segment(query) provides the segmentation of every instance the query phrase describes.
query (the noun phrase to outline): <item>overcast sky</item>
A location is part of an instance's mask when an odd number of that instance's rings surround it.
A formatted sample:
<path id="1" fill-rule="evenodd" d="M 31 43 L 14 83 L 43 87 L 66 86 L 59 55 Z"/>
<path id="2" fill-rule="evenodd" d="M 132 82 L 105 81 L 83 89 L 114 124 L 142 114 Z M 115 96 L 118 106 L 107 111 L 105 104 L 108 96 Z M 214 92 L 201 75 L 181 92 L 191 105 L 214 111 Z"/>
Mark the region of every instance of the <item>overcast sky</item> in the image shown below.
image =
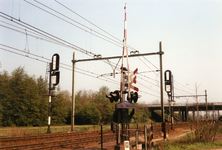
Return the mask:
<path id="1" fill-rule="evenodd" d="M 72 84 L 72 66 L 73 52 L 76 52 L 76 59 L 80 59 L 93 58 L 93 54 L 100 54 L 104 57 L 119 56 L 122 54 L 122 45 L 124 26 L 124 7 L 127 2 L 127 38 L 129 47 L 129 51 L 139 51 L 139 53 L 159 52 L 159 42 L 162 41 L 163 59 L 163 69 L 172 71 L 175 82 L 175 95 L 196 95 L 195 85 L 198 87 L 197 92 L 198 95 L 204 95 L 204 91 L 207 90 L 209 102 L 221 102 L 222 93 L 222 0 L 151 0 L 147 1 L 143 0 L 134 1 L 110 0 L 105 1 L 101 0 L 56 0 L 40 0 L 36 1 L 32 0 L 0 0 L 0 58 L 1 66 L 0 71 L 6 70 L 10 73 L 16 68 L 23 65 L 29 75 L 42 76 L 45 78 L 47 65 L 53 54 L 58 53 L 60 56 L 60 86 L 62 90 L 67 90 L 71 92 Z M 109 64 L 117 65 L 116 73 L 120 73 L 118 59 L 117 60 L 85 62 L 80 62 L 76 63 L 76 91 L 81 90 L 87 90 L 98 91 L 101 86 L 108 86 L 111 92 L 120 88 L 120 74 L 116 74 L 115 78 L 109 75 L 113 70 Z M 140 103 L 151 103 L 160 99 L 159 88 L 160 73 L 155 70 L 159 70 L 159 55 L 139 57 L 129 59 L 130 70 L 132 71 L 138 68 L 137 81 L 136 85 L 139 89 Z M 182 98 L 174 100 L 178 103 L 191 102 L 195 102 L 194 98 Z M 199 102 L 204 102 L 204 97 L 199 97 Z M 167 99 L 166 91 L 163 99 Z"/>

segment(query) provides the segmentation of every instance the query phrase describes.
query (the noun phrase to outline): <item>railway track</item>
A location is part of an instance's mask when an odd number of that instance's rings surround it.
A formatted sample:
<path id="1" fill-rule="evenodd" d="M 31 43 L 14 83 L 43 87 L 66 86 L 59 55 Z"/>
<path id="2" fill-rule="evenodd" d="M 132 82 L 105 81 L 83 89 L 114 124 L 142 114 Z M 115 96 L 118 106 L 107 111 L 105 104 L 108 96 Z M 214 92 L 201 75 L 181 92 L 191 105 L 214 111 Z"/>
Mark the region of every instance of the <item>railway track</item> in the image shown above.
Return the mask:
<path id="1" fill-rule="evenodd" d="M 28 144 L 37 143 L 48 142 L 50 141 L 70 139 L 78 138 L 87 137 L 95 136 L 100 134 L 101 133 L 97 131 L 94 131 L 90 132 L 76 132 L 70 133 L 52 134 L 48 134 L 37 136 L 18 137 L 8 138 L 1 138 L 0 140 L 1 146 L 8 146 L 18 144 L 25 144 L 30 143 Z"/>
<path id="2" fill-rule="evenodd" d="M 39 136 L 20 137 L 8 138 L 1 138 L 0 141 L 0 150 L 6 150 L 25 149 L 35 150 L 46 149 L 57 149 L 79 147 L 83 147 L 83 146 L 95 143 L 100 143 L 101 141 L 101 135 L 99 131 L 92 131 L 90 132 L 77 132 L 58 134 L 47 134 Z M 103 130 L 103 142 L 108 141 L 115 141 L 116 139 L 116 135 L 111 132 L 112 131 L 107 130 Z M 160 125 L 153 125 L 153 130 L 154 138 L 157 138 L 162 132 L 162 126 Z M 184 127 L 190 128 L 191 124 L 189 123 L 177 123 L 179 124 L 174 124 L 174 128 L 186 128 Z M 144 127 L 139 127 L 138 130 L 140 130 L 139 134 L 142 134 Z M 135 131 L 130 131 L 130 136 L 134 136 L 135 135 Z M 168 132 L 171 128 L 171 125 L 166 125 Z M 205 123 L 200 123 L 200 125 L 204 125 L 207 123 L 203 122 Z"/>
<path id="3" fill-rule="evenodd" d="M 195 123 L 187 122 L 182 122 L 184 123 L 179 123 L 173 124 L 173 128 L 174 130 L 179 128 L 188 129 L 192 129 L 190 128 L 194 129 Z M 161 134 L 163 133 L 162 130 L 162 125 L 153 125 L 153 138 L 155 139 L 162 138 L 163 135 Z M 138 127 L 139 133 L 138 131 L 139 136 L 143 135 L 144 133 L 144 127 Z M 168 135 L 171 130 L 171 124 L 166 124 L 166 132 Z M 130 135 L 131 137 L 136 135 L 136 131 L 130 131 Z M 200 121 L 199 126 L 203 126 L 206 125 L 206 122 L 201 122 Z M 134 129 L 136 129 L 135 127 Z"/>
<path id="4" fill-rule="evenodd" d="M 7 150 L 14 149 L 50 149 L 50 147 L 54 149 L 60 148 L 63 147 L 79 147 L 77 146 L 93 143 L 99 143 L 101 140 L 101 136 L 99 131 L 94 131 L 90 132 L 79 132 L 81 133 L 75 132 L 71 133 L 59 134 L 49 134 L 38 136 L 20 137 L 8 138 L 4 138 L 0 139 L 0 150 L 7 149 Z M 115 138 L 115 134 L 114 134 L 110 131 L 106 130 L 104 134 L 103 133 L 104 140 L 108 140 L 113 139 Z"/>

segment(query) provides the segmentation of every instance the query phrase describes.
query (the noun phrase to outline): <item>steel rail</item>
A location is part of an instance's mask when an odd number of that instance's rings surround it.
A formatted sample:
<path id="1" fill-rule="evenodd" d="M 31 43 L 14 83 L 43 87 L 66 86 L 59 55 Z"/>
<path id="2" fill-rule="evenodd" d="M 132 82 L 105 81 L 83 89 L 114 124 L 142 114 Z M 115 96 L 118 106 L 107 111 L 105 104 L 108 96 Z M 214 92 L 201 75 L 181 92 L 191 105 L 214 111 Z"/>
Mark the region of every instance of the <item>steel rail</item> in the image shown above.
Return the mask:
<path id="1" fill-rule="evenodd" d="M 67 148 L 72 147 L 72 148 L 84 146 L 94 143 L 101 144 L 101 132 L 97 131 L 94 131 L 90 132 L 78 133 L 76 132 L 72 133 L 44 135 L 40 136 L 23 137 L 7 138 L 0 139 L 0 150 L 11 149 L 33 149 L 31 150 L 46 149 Z M 104 130 L 103 139 L 104 144 L 108 141 L 115 141 L 116 139 L 116 135 L 114 134 L 109 130 Z M 153 125 L 153 129 L 154 139 L 160 137 L 162 133 L 162 126 L 160 125 Z M 183 123 L 178 123 L 174 124 L 174 129 L 179 128 L 185 128 L 185 127 L 189 128 L 194 126 L 194 123 L 190 122 L 185 122 Z M 129 133 L 129 137 L 135 136 L 135 131 L 131 130 L 134 129 L 140 130 L 139 135 L 143 135 L 144 133 L 144 127 L 137 127 L 139 128 L 133 127 L 135 128 L 130 128 Z M 167 131 L 171 131 L 171 124 L 167 124 Z M 206 122 L 199 122 L 200 127 L 201 126 L 206 125 Z"/>

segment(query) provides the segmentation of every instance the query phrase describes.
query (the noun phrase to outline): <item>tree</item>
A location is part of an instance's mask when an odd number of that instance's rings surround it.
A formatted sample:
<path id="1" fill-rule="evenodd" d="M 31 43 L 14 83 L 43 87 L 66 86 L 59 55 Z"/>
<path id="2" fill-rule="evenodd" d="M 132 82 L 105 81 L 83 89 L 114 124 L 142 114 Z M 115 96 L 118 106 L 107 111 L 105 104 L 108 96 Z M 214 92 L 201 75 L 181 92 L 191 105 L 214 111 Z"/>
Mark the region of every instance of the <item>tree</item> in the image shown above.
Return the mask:
<path id="1" fill-rule="evenodd" d="M 105 86 L 102 86 L 99 90 L 98 92 L 86 91 L 79 91 L 76 93 L 75 102 L 75 123 L 78 124 L 95 124 L 98 122 L 108 123 L 112 122 L 113 113 L 115 109 L 115 103 L 110 103 L 109 99 L 107 98 L 106 97 L 106 96 L 109 92 L 109 88 Z M 83 118 L 83 116 L 89 119 L 85 120 Z M 90 119 L 87 117 L 93 118 L 95 119 Z"/>
<path id="2" fill-rule="evenodd" d="M 10 77 L 6 71 L 2 74 L 1 75 L 0 81 L 1 99 L 1 124 L 5 126 L 10 126 L 14 124 L 20 126 L 34 125 L 38 125 L 40 123 L 39 118 L 39 99 L 38 90 L 36 82 L 35 77 L 31 77 L 24 71 L 24 67 L 19 67 L 12 72 L 11 76 Z"/>
<path id="3" fill-rule="evenodd" d="M 8 100 L 10 96 L 10 91 L 9 84 L 10 76 L 9 76 L 7 71 L 3 71 L 2 75 L 1 73 L 0 76 L 0 125 L 11 125 L 12 123 L 12 121 L 9 116 L 8 107 L 10 107 L 10 102 Z"/>
<path id="4" fill-rule="evenodd" d="M 140 108 L 140 104 L 136 103 L 135 106 L 135 113 L 133 117 L 136 122 L 147 122 L 149 118 L 151 115 L 151 114 L 148 110 L 147 108 L 141 107 Z"/>
<path id="5" fill-rule="evenodd" d="M 44 81 L 41 75 L 37 80 L 35 76 L 29 76 L 25 71 L 24 67 L 18 67 L 10 75 L 5 71 L 2 73 L 0 73 L 0 125 L 6 126 L 10 126 L 14 125 L 19 126 L 38 126 L 47 125 L 48 117 L 48 86 L 47 88 L 48 83 Z M 57 87 L 57 92 L 53 92 L 52 105 L 53 109 L 52 116 L 52 120 L 54 125 L 59 124 L 66 124 L 68 115 L 71 111 L 71 106 L 70 95 L 68 91 L 60 91 Z"/>
<path id="6" fill-rule="evenodd" d="M 35 125 L 33 126 L 39 125 L 40 121 L 39 116 L 40 116 L 39 112 L 40 107 L 39 106 L 40 102 L 40 98 L 38 94 L 38 87 L 35 80 L 34 76 L 32 77 L 31 77 L 25 72 L 24 67 L 19 67 L 12 72 L 12 76 L 11 77 L 10 82 L 11 94 L 10 92 L 11 97 L 9 101 L 11 102 L 12 108 L 11 117 L 13 120 L 14 124 L 19 125 L 17 126 L 22 126 Z"/>
<path id="7" fill-rule="evenodd" d="M 72 106 L 71 95 L 69 91 L 67 90 L 63 91 L 61 91 L 61 95 L 62 94 L 66 109 L 67 113 L 67 117 L 65 118 L 66 122 L 64 123 L 68 124 L 71 124 L 71 113 L 72 109 L 71 111 Z"/>
<path id="8" fill-rule="evenodd" d="M 43 78 L 41 75 L 38 79 L 37 77 L 38 94 L 40 98 L 39 101 L 40 99 L 40 105 L 39 103 L 40 111 L 39 109 L 40 117 L 39 115 L 40 119 L 40 124 L 39 124 L 40 126 L 45 125 L 47 125 L 48 117 L 47 118 L 48 112 L 48 91 L 47 87 L 48 89 L 47 85 L 48 85 L 46 81 L 45 82 Z"/>
<path id="9" fill-rule="evenodd" d="M 99 91 L 95 93 L 93 101 L 96 105 L 98 110 L 99 110 L 102 115 L 102 117 L 101 122 L 108 123 L 110 123 L 112 121 L 113 113 L 115 109 L 115 103 L 110 103 L 109 99 L 105 97 L 107 96 L 106 95 L 110 93 L 109 90 L 109 88 L 105 86 L 102 86 L 99 90 Z"/>
<path id="10" fill-rule="evenodd" d="M 71 103 L 70 98 L 71 97 L 67 96 L 67 91 L 57 91 L 57 93 L 53 92 L 52 95 L 52 125 L 62 125 L 66 123 L 68 121 L 66 120 L 69 115 L 69 114 L 71 107 Z"/>
<path id="11" fill-rule="evenodd" d="M 76 121 L 75 122 L 79 124 L 96 124 L 100 123 L 101 117 L 102 119 L 101 114 L 97 108 L 94 103 L 86 102 L 82 108 L 78 111 L 76 113 L 76 118 L 75 116 Z"/>

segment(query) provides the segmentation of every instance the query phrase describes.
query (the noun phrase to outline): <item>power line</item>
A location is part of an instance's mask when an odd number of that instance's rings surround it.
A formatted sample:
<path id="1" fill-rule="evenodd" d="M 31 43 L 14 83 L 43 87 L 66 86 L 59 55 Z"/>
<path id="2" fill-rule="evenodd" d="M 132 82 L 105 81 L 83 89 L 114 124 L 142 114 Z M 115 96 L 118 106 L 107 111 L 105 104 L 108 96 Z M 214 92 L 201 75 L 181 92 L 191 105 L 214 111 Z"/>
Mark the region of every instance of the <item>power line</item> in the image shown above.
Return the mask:
<path id="1" fill-rule="evenodd" d="M 15 21 L 13 19 L 13 16 L 11 21 Z M 20 19 L 19 21 L 21 22 Z M 26 32 L 26 34 L 27 34 L 27 33 Z M 144 64 L 145 64 L 145 63 L 144 62 Z"/>
<path id="2" fill-rule="evenodd" d="M 36 2 L 46 7 L 51 10 L 52 10 L 57 13 L 69 19 L 71 19 L 71 20 L 77 22 L 76 21 L 64 15 L 53 9 L 52 9 L 45 5 L 37 1 Z M 37 6 L 31 3 L 26 1 L 27 0 L 23 0 L 26 2 L 44 11 L 51 14 L 52 15 L 56 16 L 57 18 L 58 16 L 55 15 Z M 89 29 L 91 28 L 89 28 L 83 25 L 78 22 L 76 23 L 78 23 L 83 26 Z M 59 17 L 59 18 L 67 22 L 67 21 Z M 151 62 L 147 60 L 148 62 L 152 64 Z M 140 58 L 139 59 L 142 61 Z M 145 62 L 144 64 L 146 65 Z M 149 68 L 151 69 L 150 66 Z M 61 4 L 61 3 L 60 2 L 60 4 Z M 69 23 L 70 23 L 70 22 L 69 21 Z M 91 30 L 92 30 L 93 29 L 91 29 Z M 97 31 L 97 33 L 98 33 L 98 32 Z"/>
<path id="3" fill-rule="evenodd" d="M 159 87 L 159 85 L 153 83 L 138 76 L 136 76 L 142 80 L 147 82 L 153 85 L 154 86 Z"/>
<path id="4" fill-rule="evenodd" d="M 40 59 L 28 56 L 27 54 L 25 55 L 18 53 L 17 53 L 13 51 L 8 50 L 3 48 L 0 48 L 1 49 L 15 54 L 26 57 L 32 59 L 46 63 L 49 61 L 40 60 Z M 81 72 L 82 71 L 86 71 L 82 69 L 80 69 L 81 71 L 79 71 L 76 72 L 90 77 L 97 78 L 99 78 L 91 75 L 92 73 L 93 72 L 88 72 L 91 74 L 88 74 Z M 3 45 L 5 44 L 0 44 L 0 45 L 10 48 L 17 50 L 21 52 L 27 53 L 25 52 L 21 50 L 19 50 L 15 48 L 9 46 Z M 62 64 L 69 67 L 69 68 L 62 66 L 61 67 L 61 68 L 65 68 L 64 69 L 72 71 L 72 69 L 70 69 L 71 66 L 61 63 Z M 155 95 L 144 91 L 139 91 L 141 92 L 155 97 L 159 98 L 159 97 Z M 103 79 L 99 79 L 101 80 L 112 83 L 118 85 L 118 82 L 114 82 L 116 83 Z M 39 56 L 31 53 L 28 53 L 30 55 L 34 55 L 34 56 L 42 58 L 42 57 Z M 51 59 L 44 58 L 44 59 L 49 60 Z"/>
<path id="5" fill-rule="evenodd" d="M 0 25 L 1 26 L 5 28 L 9 29 L 13 31 L 15 31 L 19 33 L 25 34 L 26 36 L 26 34 L 32 37 L 34 37 L 48 42 L 59 45 L 65 47 L 72 49 L 73 49 L 77 50 L 75 48 L 71 46 L 64 43 L 58 42 L 60 41 L 56 41 L 53 39 L 48 38 L 50 37 L 44 37 L 44 35 L 40 35 L 35 33 L 28 30 L 26 30 L 30 32 L 31 33 L 25 32 L 26 29 L 21 28 L 16 26 L 15 27 L 19 28 L 20 29 L 25 30 L 23 31 L 22 31 L 15 29 L 9 27 L 1 24 Z M 5 23 L 10 25 L 13 26 L 15 25 L 11 25 L 13 24 Z M 32 33 L 34 34 L 29 34 Z M 32 35 L 35 34 L 37 35 Z"/>
<path id="6" fill-rule="evenodd" d="M 40 7 L 39 7 L 36 5 L 30 2 L 28 2 L 28 1 L 24 0 L 25 2 L 29 3 L 30 5 L 33 5 L 34 7 L 37 7 L 38 9 L 41 9 L 42 11 L 44 11 L 50 14 L 50 15 L 53 15 L 54 17 L 56 17 L 86 32 L 89 32 L 91 34 L 101 39 L 105 40 L 105 41 L 109 42 L 117 46 L 121 47 L 121 45 L 122 43 L 119 43 L 119 42 L 115 41 L 112 39 L 74 20 L 72 18 L 66 16 L 67 16 L 37 1 L 37 0 L 35 0 L 37 3 L 41 4 L 43 6 L 63 16 L 63 17 L 67 18 L 78 24 L 77 23 L 82 26 L 90 30 L 88 31 L 86 29 L 84 29 Z M 92 31 L 98 34 L 101 35 L 101 36 L 99 36 L 89 31 Z M 101 36 L 103 36 L 102 38 Z M 104 39 L 103 37 L 105 37 Z M 106 40 L 105 38 L 107 38 Z M 109 39 L 108 41 L 107 39 Z M 113 41 L 112 43 L 111 41 Z M 110 41 L 110 40 L 112 40 Z M 115 42 L 115 43 L 114 42 Z M 117 44 L 116 44 L 117 43 Z M 118 45 L 119 44 L 119 45 Z"/>
<path id="7" fill-rule="evenodd" d="M 51 36 L 53 35 L 49 34 L 48 33 L 41 30 L 33 26 L 31 26 L 32 28 L 36 29 L 31 31 L 33 31 L 37 32 L 35 31 L 36 30 L 39 31 L 43 32 L 44 34 L 41 33 L 43 35 L 47 37 L 48 38 L 52 39 L 56 41 L 58 41 L 58 43 L 60 43 L 64 44 L 64 40 L 66 42 L 65 40 L 59 39 L 61 38 L 56 39 L 56 36 Z M 27 25 L 28 24 L 21 21 L 20 20 L 19 18 L 19 20 L 15 19 L 20 22 L 20 23 L 18 24 L 22 25 L 20 24 L 21 22 Z M 14 22 L 16 21 L 12 20 L 16 18 L 11 17 L 11 20 L 9 20 Z M 153 95 L 153 96 L 155 95 L 145 92 L 146 94 Z M 65 43 L 68 44 L 72 44 L 70 43 Z M 28 23 L 29 27 L 30 27 L 30 25 Z M 27 31 L 25 34 L 27 35 Z M 88 54 L 87 53 L 85 50 L 86 53 L 84 54 Z M 95 78 L 95 77 L 91 75 L 91 76 Z M 38 33 L 41 34 L 38 32 L 36 33 Z M 30 56 L 25 56 L 28 57 Z M 68 69 L 67 67 L 66 69 Z M 89 74 L 88 76 L 90 76 Z"/>
<path id="8" fill-rule="evenodd" d="M 1 14 L 5 15 L 5 16 L 0 15 L 0 17 L 6 18 L 4 18 L 8 20 L 20 25 L 31 30 L 38 33 L 39 34 L 43 35 L 44 36 L 53 40 L 57 42 L 62 44 L 65 44 L 67 46 L 73 49 L 75 49 L 75 50 L 79 51 L 89 56 L 94 57 L 97 56 L 98 54 L 96 54 L 88 51 L 90 51 L 85 50 L 69 42 L 66 41 L 60 38 L 56 37 L 56 36 L 54 36 L 54 35 L 50 34 L 40 29 L 35 27 L 29 24 L 25 23 L 26 22 L 21 21 L 9 15 L 5 14 L 6 13 L 0 12 Z M 110 63 L 108 63 L 108 62 L 104 61 L 105 63 L 110 64 Z M 8 16 L 9 18 L 7 18 Z M 10 20 L 9 18 L 11 18 Z M 16 21 L 18 21 L 17 23 Z M 111 62 L 113 64 L 113 62 Z M 7 17 L 4 17 L 7 16 Z M 21 23 L 23 23 L 21 24 Z M 27 27 L 27 26 L 29 26 Z M 36 31 L 36 30 L 38 30 Z M 25 24 L 25 25 L 24 24 Z"/>
<path id="9" fill-rule="evenodd" d="M 78 16 L 86 21 L 99 29 L 107 34 L 121 42 L 123 42 L 117 38 L 103 29 L 93 23 L 80 15 L 71 9 L 64 5 L 60 2 L 59 2 L 56 0 L 55 1 L 62 6 L 70 11 Z"/>
<path id="10" fill-rule="evenodd" d="M 148 81 L 143 79 L 144 78 L 140 78 L 143 80 L 150 83 L 151 84 L 158 87 L 159 86 Z M 153 79 L 148 77 L 144 76 L 145 77 L 153 80 L 155 81 L 157 81 Z M 26 34 L 24 31 L 23 34 Z M 185 91 L 181 90 L 179 91 L 183 91 L 183 92 Z M 81 74 L 86 74 L 84 73 L 83 73 Z M 27 57 L 27 56 L 26 55 L 26 57 Z M 69 67 L 70 67 L 70 66 L 69 65 Z M 87 72 L 87 71 L 86 70 L 86 72 Z M 92 72 L 91 73 L 92 75 Z M 176 89 L 177 89 L 177 88 L 176 87 Z"/>
<path id="11" fill-rule="evenodd" d="M 145 57 L 143 56 L 144 59 L 149 62 L 152 66 L 158 70 L 160 68 L 157 67 L 152 63 Z"/>
<path id="12" fill-rule="evenodd" d="M 73 48 L 69 46 L 62 43 L 52 41 L 45 39 L 42 38 L 31 34 L 29 34 L 26 32 L 17 30 L 6 26 L 0 24 L 0 26 L 7 28 L 20 33 L 31 36 L 37 38 L 39 38 L 46 41 L 51 42 L 55 44 L 57 44 L 61 46 L 66 46 L 64 47 Z M 25 30 L 25 29 L 24 28 L 24 30 Z"/>
<path id="13" fill-rule="evenodd" d="M 140 90 L 140 92 L 150 95 L 155 97 L 160 98 L 160 96 L 157 96 L 147 92 L 143 91 Z"/>
<path id="14" fill-rule="evenodd" d="M 3 48 L 0 47 L 0 49 L 5 51 L 19 55 L 25 57 L 38 61 L 45 63 L 48 63 L 48 61 L 39 59 L 37 58 L 32 57 L 26 54 L 23 54 L 16 52 Z M 115 83 L 115 82 L 100 78 L 98 78 L 94 76 L 90 75 L 92 74 L 87 74 L 80 71 L 76 71 L 76 72 L 90 77 L 97 78 L 97 79 L 105 81 L 111 83 L 116 84 L 118 83 Z M 72 69 L 71 68 L 63 67 L 65 66 L 60 66 L 61 68 L 72 71 Z M 52 59 L 48 59 L 46 58 L 44 59 L 50 60 Z M 28 53 L 31 55 L 34 55 L 32 54 Z"/>
<path id="15" fill-rule="evenodd" d="M 33 31 L 38 33 L 39 34 L 43 35 L 60 43 L 64 42 L 65 43 L 73 47 L 73 49 L 74 49 L 83 53 L 92 57 L 93 57 L 98 54 L 95 54 L 93 53 L 83 49 L 75 45 L 60 38 L 46 32 L 29 24 L 19 20 L 13 17 L 2 12 L 0 12 L 0 13 L 4 15 L 0 15 L 0 17 L 4 18 L 17 24 L 19 24 L 19 25 L 29 29 Z M 10 17 L 12 19 L 9 19 Z M 7 17 L 5 17 L 6 15 Z M 7 18 L 8 16 L 9 18 Z M 15 22 L 16 21 L 18 22 Z"/>
<path id="16" fill-rule="evenodd" d="M 151 91 L 158 93 L 160 92 L 158 91 L 156 91 L 152 89 L 141 83 L 137 81 L 138 84 L 141 85 L 146 88 L 150 90 Z"/>
<path id="17" fill-rule="evenodd" d="M 8 50 L 4 48 L 2 48 L 0 46 L 0 49 L 2 49 L 2 50 L 10 52 L 21 56 L 36 60 L 37 61 L 38 61 L 45 63 L 49 63 L 47 61 L 41 60 L 37 58 L 31 57 L 30 56 L 21 54 L 10 50 Z M 107 80 L 96 77 L 89 74 L 84 73 L 79 71 L 75 71 L 78 73 L 91 77 L 95 78 L 108 82 L 118 85 L 118 84 Z M 140 90 L 140 92 L 150 95 L 155 97 L 160 98 L 160 97 L 150 93 L 143 91 Z M 65 66 L 60 66 L 61 68 L 72 71 L 72 69 L 64 67 Z M 45 59 L 50 60 L 50 59 L 45 58 Z M 2 45 L 1 43 L 0 45 Z"/>
<path id="18" fill-rule="evenodd" d="M 29 52 L 28 53 L 25 51 L 20 50 L 16 48 L 11 47 L 3 44 L 0 44 L 0 45 L 14 50 L 24 53 L 26 53 L 26 55 L 24 56 L 29 57 L 28 55 L 31 55 L 37 57 L 37 58 L 35 59 L 38 60 L 40 59 L 36 59 L 38 58 L 43 59 L 46 61 L 51 61 L 51 59 L 46 58 Z M 81 71 L 86 72 L 90 74 L 94 74 L 94 75 L 98 76 L 99 75 L 93 72 L 91 72 L 87 70 L 81 69 L 77 67 L 76 68 L 76 69 Z M 60 63 L 61 65 L 71 68 L 73 66 L 65 64 L 63 64 L 65 63 Z M 116 81 L 109 79 L 110 80 L 113 82 L 118 82 Z M 15 54 L 19 54 L 21 53 L 17 53 Z M 68 69 L 70 70 L 72 69 Z M 99 77 L 95 77 L 97 78 Z"/>
<path id="19" fill-rule="evenodd" d="M 59 2 L 56 0 L 55 1 L 62 6 L 67 9 L 81 18 L 91 24 L 105 33 L 117 40 L 122 43 L 122 40 L 119 39 L 106 31 L 97 25 L 96 25 L 82 16 L 71 9 L 60 2 Z M 131 46 L 127 44 L 127 45 L 129 49 L 138 50 L 136 49 Z"/>
<path id="20" fill-rule="evenodd" d="M 192 91 L 196 91 L 193 89 L 191 89 L 186 86 L 185 86 L 177 81 L 174 80 L 176 84 L 177 84 L 182 87 L 183 87 Z"/>

